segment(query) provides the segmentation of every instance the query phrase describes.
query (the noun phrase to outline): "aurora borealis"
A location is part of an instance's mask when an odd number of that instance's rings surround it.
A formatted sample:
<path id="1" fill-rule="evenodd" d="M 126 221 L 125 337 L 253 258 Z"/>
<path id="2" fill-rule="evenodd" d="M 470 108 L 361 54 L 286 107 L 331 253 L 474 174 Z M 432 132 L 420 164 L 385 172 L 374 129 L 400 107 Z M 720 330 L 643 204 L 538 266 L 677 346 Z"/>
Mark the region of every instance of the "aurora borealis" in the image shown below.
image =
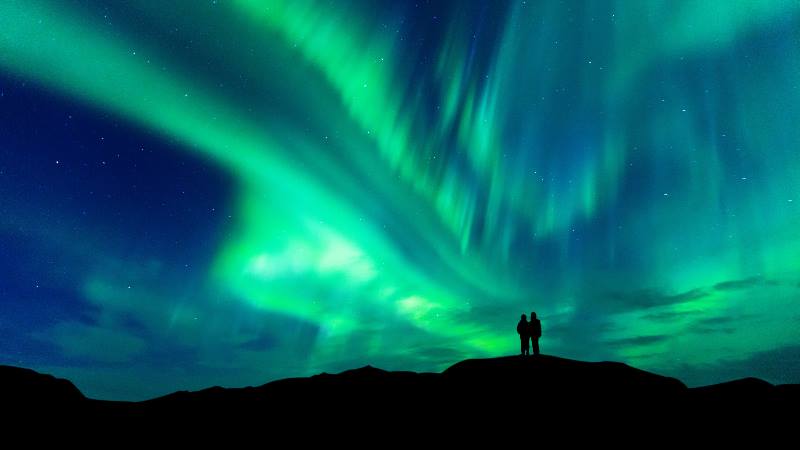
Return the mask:
<path id="1" fill-rule="evenodd" d="M 800 126 L 800 3 L 794 0 L 422 2 L 277 1 L 269 0 L 126 2 L 5 0 L 0 7 L 0 361 L 68 377 L 89 397 L 140 400 L 182 389 L 261 384 L 272 379 L 371 365 L 392 370 L 438 371 L 464 358 L 516 354 L 519 345 L 514 329 L 520 314 L 536 310 L 543 323 L 542 353 L 587 360 L 616 360 L 700 385 L 753 375 L 775 383 L 800 382 Z"/>

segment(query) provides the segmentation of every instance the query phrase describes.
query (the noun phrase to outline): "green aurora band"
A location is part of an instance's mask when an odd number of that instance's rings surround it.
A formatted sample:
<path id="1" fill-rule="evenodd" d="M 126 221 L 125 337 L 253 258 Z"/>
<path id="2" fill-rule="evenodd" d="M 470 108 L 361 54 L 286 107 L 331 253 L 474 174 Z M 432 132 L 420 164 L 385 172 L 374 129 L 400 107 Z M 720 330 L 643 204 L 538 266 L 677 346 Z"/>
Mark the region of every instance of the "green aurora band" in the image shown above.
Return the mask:
<path id="1" fill-rule="evenodd" d="M 800 3 L 793 1 L 663 1 L 499 2 L 487 21 L 473 8 L 451 8 L 418 46 L 398 9 L 369 3 L 243 0 L 194 7 L 194 2 L 144 2 L 114 7 L 137 18 L 110 28 L 86 8 L 61 1 L 10 0 L 0 3 L 0 69 L 178 142 L 182 148 L 229 173 L 236 184 L 234 223 L 222 232 L 202 288 L 212 300 L 174 299 L 158 282 L 159 270 L 139 261 L 88 268 L 80 286 L 86 301 L 116 316 L 135 315 L 162 336 L 202 348 L 209 339 L 234 345 L 251 338 L 231 323 L 195 324 L 201 313 L 246 307 L 316 326 L 312 337 L 283 331 L 280 346 L 263 351 L 225 350 L 222 344 L 202 357 L 239 375 L 213 375 L 196 383 L 262 383 L 266 378 L 309 374 L 370 363 L 389 369 L 440 370 L 459 359 L 517 352 L 514 324 L 520 313 L 535 310 L 544 320 L 543 352 L 577 358 L 614 359 L 691 381 L 706 368 L 798 343 L 800 336 L 800 106 Z M 68 355 L 90 356 L 98 340 L 118 346 L 121 359 L 133 361 L 118 384 L 157 379 L 152 388 L 108 388 L 77 367 L 49 367 L 52 372 L 73 378 L 88 395 L 141 398 L 187 387 L 183 374 L 132 376 L 159 369 L 135 366 L 136 355 L 147 351 L 147 341 L 118 329 L 113 317 L 95 327 L 60 325 L 50 333 Z M 162 49 L 158 37 L 170 29 L 196 46 L 182 54 Z M 207 70 L 193 62 L 199 51 L 213 63 Z M 136 277 L 142 289 L 127 290 L 125 277 Z M 235 83 L 239 75 L 249 79 L 246 90 Z M 294 341 L 311 341 L 302 355 Z M 800 381 L 791 373 L 779 382 Z"/>

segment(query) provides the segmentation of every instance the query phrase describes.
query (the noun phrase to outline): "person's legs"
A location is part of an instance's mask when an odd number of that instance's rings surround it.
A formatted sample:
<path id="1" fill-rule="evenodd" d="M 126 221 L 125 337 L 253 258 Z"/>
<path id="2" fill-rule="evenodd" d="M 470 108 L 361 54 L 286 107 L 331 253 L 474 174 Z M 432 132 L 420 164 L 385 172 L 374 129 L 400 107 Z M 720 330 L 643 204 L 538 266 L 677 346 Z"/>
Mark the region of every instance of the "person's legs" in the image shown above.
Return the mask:
<path id="1" fill-rule="evenodd" d="M 530 340 L 532 340 L 533 347 L 533 351 L 534 355 L 539 355 L 540 352 L 539 347 L 539 339 L 538 337 L 534 337 Z"/>

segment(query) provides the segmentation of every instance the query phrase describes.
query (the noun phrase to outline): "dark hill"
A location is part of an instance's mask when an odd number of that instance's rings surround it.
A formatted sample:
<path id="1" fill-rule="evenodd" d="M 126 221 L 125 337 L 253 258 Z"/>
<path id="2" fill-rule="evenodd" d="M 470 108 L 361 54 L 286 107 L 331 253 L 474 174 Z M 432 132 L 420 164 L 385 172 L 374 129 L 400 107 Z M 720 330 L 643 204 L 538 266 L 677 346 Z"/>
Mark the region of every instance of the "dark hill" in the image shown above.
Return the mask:
<path id="1" fill-rule="evenodd" d="M 24 369 L 0 366 L 0 384 L 7 408 L 52 405 L 56 409 L 70 409 L 69 418 L 106 427 L 168 428 L 204 424 L 228 427 L 267 427 L 276 432 L 288 426 L 301 426 L 309 422 L 339 429 L 356 426 L 381 429 L 398 425 L 435 428 L 456 425 L 466 432 L 501 428 L 515 424 L 536 423 L 541 426 L 562 428 L 576 424 L 601 424 L 612 431 L 621 424 L 635 424 L 658 427 L 665 423 L 703 424 L 785 417 L 784 411 L 796 411 L 800 392 L 795 385 L 776 387 L 762 380 L 747 379 L 691 390 L 678 380 L 643 371 L 620 363 L 604 362 L 590 363 L 547 356 L 533 357 L 512 357 L 465 360 L 439 373 L 389 372 L 369 366 L 336 374 L 325 373 L 306 378 L 283 379 L 257 387 L 235 388 L 214 387 L 194 392 L 183 391 L 143 402 L 109 402 L 86 399 L 70 382 Z"/>
<path id="2" fill-rule="evenodd" d="M 453 382 L 472 386 L 480 391 L 510 393 L 519 386 L 525 386 L 531 389 L 535 386 L 544 387 L 569 386 L 569 390 L 560 394 L 587 396 L 606 396 L 621 397 L 659 395 L 677 395 L 685 393 L 687 387 L 676 379 L 658 375 L 615 362 L 600 362 L 594 363 L 544 356 L 523 358 L 515 356 L 499 358 L 466 360 L 455 364 L 443 372 L 444 377 Z M 547 395 L 547 391 L 538 394 Z"/>
<path id="3" fill-rule="evenodd" d="M 70 381 L 39 373 L 29 369 L 0 365 L 0 397 L 5 404 L 30 404 L 79 403 L 87 400 L 83 395 Z"/>

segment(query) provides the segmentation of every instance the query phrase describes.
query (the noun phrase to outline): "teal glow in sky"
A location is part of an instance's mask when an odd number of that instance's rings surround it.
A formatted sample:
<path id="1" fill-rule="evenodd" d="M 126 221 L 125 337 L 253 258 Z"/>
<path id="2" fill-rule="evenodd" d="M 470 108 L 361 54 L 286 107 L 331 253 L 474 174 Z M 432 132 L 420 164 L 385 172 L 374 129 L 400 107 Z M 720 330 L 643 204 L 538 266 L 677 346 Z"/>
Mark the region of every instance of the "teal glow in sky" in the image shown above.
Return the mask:
<path id="1" fill-rule="evenodd" d="M 371 364 L 387 369 L 438 371 L 462 359 L 517 353 L 515 326 L 520 314 L 536 311 L 543 322 L 542 353 L 589 360 L 617 360 L 699 385 L 754 375 L 777 383 L 800 382 L 800 79 L 800 2 L 786 0 L 652 1 L 381 2 L 236 1 L 104 4 L 99 2 L 12 0 L 0 3 L 0 270 L 8 276 L 0 287 L 0 363 L 22 365 L 72 379 L 90 397 L 137 400 L 211 385 L 238 386 Z"/>

